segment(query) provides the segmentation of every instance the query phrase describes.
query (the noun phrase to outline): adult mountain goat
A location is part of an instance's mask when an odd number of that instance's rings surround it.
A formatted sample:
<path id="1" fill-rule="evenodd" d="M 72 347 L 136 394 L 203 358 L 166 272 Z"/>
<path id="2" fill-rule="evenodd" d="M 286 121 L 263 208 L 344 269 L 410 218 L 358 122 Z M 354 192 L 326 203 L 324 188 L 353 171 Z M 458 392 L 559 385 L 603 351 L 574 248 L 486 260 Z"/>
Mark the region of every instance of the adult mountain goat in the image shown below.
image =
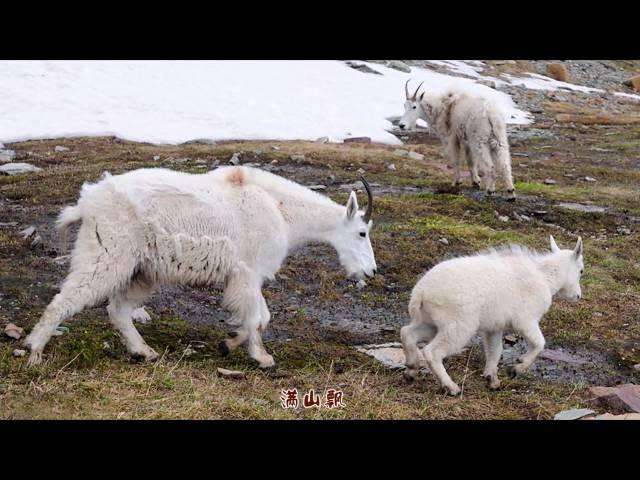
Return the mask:
<path id="1" fill-rule="evenodd" d="M 460 185 L 460 170 L 467 162 L 474 187 L 480 188 L 480 171 L 484 175 L 488 195 L 494 194 L 496 176 L 500 175 L 504 179 L 509 201 L 515 200 L 515 191 L 512 178 L 510 154 L 505 121 L 497 106 L 491 101 L 485 98 L 475 97 L 459 92 L 449 91 L 444 94 L 417 95 L 421 84 L 410 98 L 406 81 L 405 88 L 406 100 L 404 106 L 405 111 L 398 124 L 401 129 L 414 129 L 418 119 L 424 120 L 435 132 L 445 147 L 445 154 L 454 170 L 454 185 Z"/>
<path id="2" fill-rule="evenodd" d="M 413 289 L 409 304 L 410 324 L 401 329 L 401 338 L 406 359 L 405 379 L 413 380 L 419 367 L 418 342 L 429 342 L 423 349 L 424 358 L 429 368 L 450 395 L 459 395 L 460 387 L 450 378 L 443 365 L 443 359 L 460 352 L 478 331 L 482 338 L 486 361 L 483 375 L 487 378 L 491 389 L 499 388 L 497 369 L 502 352 L 502 339 L 504 330 L 511 330 L 523 336 L 530 348 L 508 372 L 514 376 L 527 370 L 544 347 L 545 341 L 539 325 L 541 318 L 549 310 L 554 294 L 573 300 L 581 299 L 580 278 L 584 268 L 582 241 L 580 237 L 574 250 L 560 250 L 551 236 L 551 253 L 539 254 L 516 245 L 472 256 L 453 259 L 438 264 L 423 276 Z"/>
<path id="3" fill-rule="evenodd" d="M 362 179 L 368 195 L 366 212 L 359 211 L 356 193 L 352 191 L 345 208 L 326 197 L 293 182 L 265 171 L 244 167 L 223 167 L 206 174 L 196 175 L 161 169 L 141 169 L 116 176 L 106 174 L 97 184 L 84 184 L 77 205 L 64 208 L 57 225 L 63 230 L 72 223 L 82 221 L 72 254 L 70 272 L 38 323 L 24 342 L 31 352 L 28 364 L 40 363 L 42 352 L 57 326 L 64 320 L 86 308 L 108 299 L 108 317 L 120 332 L 129 354 L 148 360 L 157 358 L 157 353 L 145 343 L 132 322 L 132 314 L 150 295 L 155 286 L 168 283 L 193 285 L 220 284 L 224 286 L 223 306 L 231 312 L 231 323 L 241 326 L 224 341 L 223 346 L 228 352 L 247 342 L 249 355 L 264 369 L 275 365 L 274 358 L 265 351 L 261 336 L 271 317 L 261 290 L 263 280 L 274 277 L 290 250 L 311 241 L 327 242 L 336 249 L 341 263 L 349 276 L 361 278 L 374 276 L 377 267 L 369 237 L 373 202 L 369 185 Z"/>

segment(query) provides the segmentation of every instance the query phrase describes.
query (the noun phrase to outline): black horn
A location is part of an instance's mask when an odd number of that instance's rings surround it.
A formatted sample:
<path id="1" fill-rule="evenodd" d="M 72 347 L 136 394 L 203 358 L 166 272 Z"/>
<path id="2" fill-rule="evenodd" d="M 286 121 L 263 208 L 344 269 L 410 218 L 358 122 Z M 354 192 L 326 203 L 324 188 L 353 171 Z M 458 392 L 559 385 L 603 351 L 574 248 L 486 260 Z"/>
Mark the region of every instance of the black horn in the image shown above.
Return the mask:
<path id="1" fill-rule="evenodd" d="M 368 199 L 367 208 L 363 217 L 364 222 L 367 223 L 370 221 L 372 213 L 373 205 L 373 197 L 371 189 L 368 183 L 365 178 L 361 176 L 361 180 L 364 186 L 367 193 Z"/>
<path id="2" fill-rule="evenodd" d="M 420 88 L 423 84 L 425 82 L 421 82 L 420 84 L 415 91 L 415 93 L 413 95 L 412 100 L 415 101 L 416 99 L 417 94 Z"/>

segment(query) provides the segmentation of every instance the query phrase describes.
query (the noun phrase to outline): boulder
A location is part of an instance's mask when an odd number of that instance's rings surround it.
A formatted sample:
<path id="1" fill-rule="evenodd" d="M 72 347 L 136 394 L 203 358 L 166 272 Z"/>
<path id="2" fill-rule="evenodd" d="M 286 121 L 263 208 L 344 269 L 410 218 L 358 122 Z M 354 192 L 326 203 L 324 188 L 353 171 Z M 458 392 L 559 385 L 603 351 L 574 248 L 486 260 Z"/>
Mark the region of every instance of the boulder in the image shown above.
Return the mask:
<path id="1" fill-rule="evenodd" d="M 548 76 L 558 81 L 567 82 L 569 81 L 569 73 L 567 68 L 565 64 L 559 63 L 551 63 L 547 65 L 546 69 Z"/>

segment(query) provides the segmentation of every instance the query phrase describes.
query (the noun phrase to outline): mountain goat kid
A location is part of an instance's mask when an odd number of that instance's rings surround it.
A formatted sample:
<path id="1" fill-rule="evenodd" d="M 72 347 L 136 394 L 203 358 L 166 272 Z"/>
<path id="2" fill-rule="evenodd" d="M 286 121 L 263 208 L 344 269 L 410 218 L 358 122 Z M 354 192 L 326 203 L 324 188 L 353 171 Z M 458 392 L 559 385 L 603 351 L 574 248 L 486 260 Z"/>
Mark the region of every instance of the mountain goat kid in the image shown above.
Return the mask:
<path id="1" fill-rule="evenodd" d="M 529 348 L 516 365 L 508 368 L 508 373 L 513 376 L 525 372 L 544 348 L 545 340 L 538 324 L 551 306 L 553 296 L 557 294 L 567 299 L 576 300 L 581 298 L 580 278 L 584 268 L 582 238 L 578 239 L 574 250 L 560 250 L 551 236 L 551 253 L 539 254 L 516 245 L 471 256 L 444 261 L 434 267 L 422 277 L 413 289 L 409 304 L 410 324 L 401 328 L 401 338 L 406 359 L 405 378 L 410 381 L 415 378 L 419 364 L 418 342 L 429 342 L 423 349 L 424 358 L 429 368 L 450 395 L 458 395 L 461 390 L 448 374 L 443 365 L 443 359 L 460 352 L 477 332 L 481 334 L 486 360 L 483 376 L 488 380 L 491 389 L 499 388 L 498 365 L 502 352 L 502 337 L 505 330 L 515 331 L 526 339 Z"/>
<path id="2" fill-rule="evenodd" d="M 132 322 L 133 313 L 150 295 L 155 286 L 163 284 L 201 285 L 218 284 L 224 286 L 223 306 L 231 312 L 231 324 L 241 325 L 221 344 L 226 353 L 248 342 L 248 353 L 263 369 L 276 365 L 263 346 L 262 335 L 271 317 L 261 290 L 264 279 L 272 279 L 291 250 L 311 241 L 325 242 L 336 248 L 341 263 L 349 276 L 361 278 L 374 276 L 377 268 L 369 236 L 373 202 L 369 185 L 362 179 L 368 195 L 367 211 L 359 211 L 356 194 L 353 190 L 345 207 L 337 204 L 327 197 L 286 179 L 262 170 L 244 167 L 223 167 L 208 173 L 195 175 L 163 169 L 141 169 L 115 176 L 107 174 L 97 184 L 84 184 L 77 205 L 64 208 L 57 225 L 63 230 L 74 222 L 82 221 L 72 254 L 70 273 L 24 343 L 31 350 L 28 365 L 39 364 L 45 346 L 60 323 L 84 309 L 109 299 L 107 310 L 111 321 L 119 331 L 130 355 L 150 361 L 159 355 L 146 344 Z"/>
<path id="3" fill-rule="evenodd" d="M 405 83 L 406 100 L 404 106 L 405 111 L 398 124 L 401 129 L 414 129 L 418 119 L 424 120 L 435 132 L 445 147 L 445 154 L 454 170 L 453 186 L 460 185 L 460 169 L 466 161 L 469 168 L 473 184 L 476 188 L 480 187 L 479 170 L 484 176 L 488 195 L 494 195 L 496 174 L 501 175 L 505 182 L 509 201 L 515 201 L 515 191 L 512 178 L 511 163 L 505 120 L 495 104 L 486 98 L 473 97 L 460 92 L 450 91 L 444 94 L 431 94 L 425 96 L 425 91 L 417 98 L 421 83 L 411 98 Z"/>

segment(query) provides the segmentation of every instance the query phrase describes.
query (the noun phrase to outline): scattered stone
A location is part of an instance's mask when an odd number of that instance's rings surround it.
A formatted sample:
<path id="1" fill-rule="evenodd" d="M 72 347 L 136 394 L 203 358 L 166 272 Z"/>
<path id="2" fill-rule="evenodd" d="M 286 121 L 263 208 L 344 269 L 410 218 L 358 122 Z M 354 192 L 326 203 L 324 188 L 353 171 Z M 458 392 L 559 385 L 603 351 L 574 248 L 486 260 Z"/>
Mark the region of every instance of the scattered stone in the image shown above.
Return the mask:
<path id="1" fill-rule="evenodd" d="M 208 163 L 207 160 L 203 159 L 196 159 L 195 162 L 197 164 L 206 164 Z"/>
<path id="2" fill-rule="evenodd" d="M 306 161 L 306 159 L 305 155 L 295 154 L 294 155 L 290 155 L 290 160 L 297 162 L 302 162 Z"/>
<path id="3" fill-rule="evenodd" d="M 544 180 L 544 184 L 550 185 L 554 185 L 557 184 L 557 181 L 550 178 L 548 178 Z"/>
<path id="4" fill-rule="evenodd" d="M 65 152 L 71 150 L 68 148 L 63 146 L 57 145 L 59 146 L 55 146 L 54 151 L 57 152 Z"/>
<path id="5" fill-rule="evenodd" d="M 370 144 L 371 142 L 371 138 L 369 137 L 352 137 L 350 138 L 345 138 L 343 142 L 346 143 L 363 143 Z"/>
<path id="6" fill-rule="evenodd" d="M 224 378 L 240 379 L 244 379 L 245 377 L 245 373 L 241 371 L 230 370 L 218 367 L 217 370 L 218 375 Z"/>
<path id="7" fill-rule="evenodd" d="M 363 174 L 365 173 L 365 170 L 361 168 L 360 167 L 357 171 L 358 173 Z"/>
<path id="8" fill-rule="evenodd" d="M 279 163 L 278 160 L 275 159 L 270 162 L 271 165 L 275 165 Z"/>
<path id="9" fill-rule="evenodd" d="M 16 357 L 23 357 L 27 354 L 26 350 L 20 349 L 14 349 L 13 352 L 13 356 Z"/>
<path id="10" fill-rule="evenodd" d="M 43 169 L 27 163 L 6 163 L 0 167 L 0 174 L 11 175 L 18 175 L 27 173 L 38 172 Z"/>
<path id="11" fill-rule="evenodd" d="M 583 420 L 640 420 L 640 413 L 633 413 L 617 415 L 613 415 L 609 413 L 607 413 L 593 417 L 583 418 Z"/>
<path id="12" fill-rule="evenodd" d="M 567 82 L 569 81 L 569 73 L 567 68 L 565 64 L 557 63 L 549 63 L 546 67 L 547 73 L 550 77 L 558 81 Z"/>
<path id="13" fill-rule="evenodd" d="M 242 164 L 247 167 L 251 167 L 256 168 L 261 166 L 261 164 L 259 163 L 244 163 L 246 164 Z"/>
<path id="14" fill-rule="evenodd" d="M 636 371 L 640 371 L 640 362 L 639 364 L 635 364 L 633 367 Z"/>
<path id="15" fill-rule="evenodd" d="M 506 222 L 505 223 L 509 221 L 509 217 L 504 215 L 501 215 L 497 214 L 496 217 L 499 221 L 504 222 Z"/>
<path id="16" fill-rule="evenodd" d="M 577 203 L 567 202 L 562 202 L 557 205 L 560 208 L 590 213 L 602 213 L 607 210 L 603 207 L 592 205 L 586 205 Z"/>
<path id="17" fill-rule="evenodd" d="M 416 160 L 422 160 L 424 159 L 424 155 L 414 151 L 410 151 L 408 155 L 408 158 Z"/>
<path id="18" fill-rule="evenodd" d="M 445 238 L 443 237 L 438 240 L 438 242 L 444 245 L 449 245 L 449 241 Z"/>
<path id="19" fill-rule="evenodd" d="M 619 226 L 618 228 L 617 226 L 617 232 L 624 235 L 629 235 L 631 234 L 631 230 L 627 227 L 623 226 Z"/>
<path id="20" fill-rule="evenodd" d="M 549 212 L 545 210 L 535 210 L 531 212 L 536 215 L 545 215 Z"/>
<path id="21" fill-rule="evenodd" d="M 310 190 L 317 191 L 323 191 L 327 189 L 327 186 L 319 184 L 317 185 L 312 185 L 308 187 Z"/>
<path id="22" fill-rule="evenodd" d="M 31 243 L 31 247 L 34 248 L 35 248 L 42 245 L 43 244 L 43 240 L 41 236 L 38 234 L 36 234 Z"/>
<path id="23" fill-rule="evenodd" d="M 584 180 L 588 182 L 594 182 L 598 181 L 596 179 L 592 177 L 587 176 L 583 178 L 585 179 Z"/>
<path id="24" fill-rule="evenodd" d="M 640 413 L 640 385 L 628 384 L 615 387 L 590 387 L 589 392 L 594 396 L 593 401 L 597 404 L 612 409 Z"/>
<path id="25" fill-rule="evenodd" d="M 363 63 L 362 62 L 350 61 L 346 61 L 345 63 L 350 67 L 359 71 L 363 73 L 369 73 L 378 75 L 382 75 L 383 74 L 369 67 Z"/>
<path id="26" fill-rule="evenodd" d="M 329 137 L 325 136 L 321 137 L 315 140 L 316 143 L 325 144 L 329 142 Z"/>
<path id="27" fill-rule="evenodd" d="M 105 341 L 104 341 L 102 346 L 103 350 L 110 350 L 111 348 L 111 344 L 109 342 Z"/>
<path id="28" fill-rule="evenodd" d="M 356 283 L 356 287 L 360 290 L 361 290 L 366 287 L 367 283 L 363 280 L 361 279 Z"/>
<path id="29" fill-rule="evenodd" d="M 5 327 L 4 331 L 5 335 L 6 335 L 11 338 L 16 339 L 20 339 L 24 332 L 23 328 L 19 327 L 12 323 L 10 323 Z"/>
<path id="30" fill-rule="evenodd" d="M 280 150 L 280 147 L 273 145 L 275 146 L 271 146 L 272 149 L 277 151 Z"/>
<path id="31" fill-rule="evenodd" d="M 381 329 L 382 332 L 395 332 L 396 330 L 396 328 L 392 326 L 383 326 Z"/>
<path id="32" fill-rule="evenodd" d="M 588 362 L 588 360 L 581 357 L 570 355 L 564 352 L 559 350 L 546 349 L 540 353 L 539 357 L 547 359 L 554 361 L 559 361 L 567 363 L 574 365 L 580 365 L 584 364 Z"/>
<path id="33" fill-rule="evenodd" d="M 232 165 L 236 166 L 240 164 L 240 160 L 239 155 L 238 153 L 234 153 L 231 158 L 230 158 L 228 163 Z"/>
<path id="34" fill-rule="evenodd" d="M 404 157 L 408 157 L 409 155 L 409 151 L 400 149 L 397 149 L 392 152 L 395 156 L 396 155 Z"/>
<path id="35" fill-rule="evenodd" d="M 517 157 L 529 157 L 529 154 L 523 153 L 514 152 L 510 155 Z"/>
<path id="36" fill-rule="evenodd" d="M 154 161 L 159 161 L 161 157 L 158 155 L 154 155 L 153 158 Z"/>
<path id="37" fill-rule="evenodd" d="M 376 345 L 367 345 L 356 347 L 357 351 L 361 352 L 373 357 L 384 365 L 390 368 L 399 369 L 405 368 L 405 357 L 401 344 L 396 342 L 397 343 L 391 343 Z"/>
<path id="38" fill-rule="evenodd" d="M 392 171 L 396 171 L 397 169 L 395 165 L 395 164 L 392 163 L 387 166 L 387 169 Z"/>
<path id="39" fill-rule="evenodd" d="M 571 409 L 573 410 L 568 410 L 560 412 L 554 416 L 554 420 L 576 420 L 590 415 L 594 415 L 596 413 L 592 410 L 588 409 Z"/>
<path id="40" fill-rule="evenodd" d="M 636 75 L 632 77 L 623 82 L 625 86 L 626 85 L 633 88 L 636 91 L 640 92 L 640 75 Z"/>
<path id="41" fill-rule="evenodd" d="M 10 227 L 14 227 L 18 225 L 18 223 L 16 222 L 0 222 L 0 228 Z"/>
<path id="42" fill-rule="evenodd" d="M 387 65 L 391 68 L 401 71 L 405 73 L 409 73 L 411 72 L 411 68 L 405 63 L 401 61 L 395 60 L 391 60 L 387 62 Z"/>
<path id="43" fill-rule="evenodd" d="M 509 334 L 504 336 L 504 342 L 509 345 L 515 345 L 517 342 L 517 338 L 515 335 Z"/>
<path id="44" fill-rule="evenodd" d="M 0 163 L 12 162 L 16 157 L 16 154 L 14 150 L 0 150 Z"/>

